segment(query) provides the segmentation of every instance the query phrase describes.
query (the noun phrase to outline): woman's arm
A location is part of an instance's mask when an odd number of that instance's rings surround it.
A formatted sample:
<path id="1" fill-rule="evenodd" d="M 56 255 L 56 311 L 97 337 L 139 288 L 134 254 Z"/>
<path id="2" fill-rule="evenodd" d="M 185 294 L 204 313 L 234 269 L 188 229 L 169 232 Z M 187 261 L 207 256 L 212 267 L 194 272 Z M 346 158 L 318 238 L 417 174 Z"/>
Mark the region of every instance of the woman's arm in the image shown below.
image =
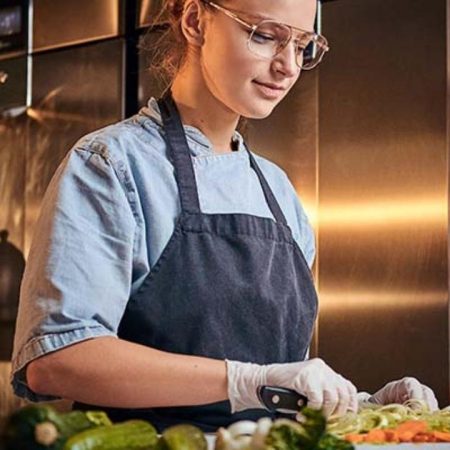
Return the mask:
<path id="1" fill-rule="evenodd" d="M 168 353 L 112 337 L 100 337 L 77 343 L 34 360 L 27 367 L 27 380 L 31 389 L 40 394 L 53 395 L 85 403 L 108 407 L 140 408 L 207 404 L 227 399 L 227 389 L 226 366 L 224 361 L 200 357 Z"/>

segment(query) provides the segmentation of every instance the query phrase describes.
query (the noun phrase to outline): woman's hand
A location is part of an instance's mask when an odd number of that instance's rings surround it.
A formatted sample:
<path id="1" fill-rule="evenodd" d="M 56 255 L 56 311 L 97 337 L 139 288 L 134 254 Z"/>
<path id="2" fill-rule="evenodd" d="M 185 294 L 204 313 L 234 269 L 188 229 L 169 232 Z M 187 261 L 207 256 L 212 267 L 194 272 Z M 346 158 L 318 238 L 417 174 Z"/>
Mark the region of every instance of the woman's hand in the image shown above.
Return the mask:
<path id="1" fill-rule="evenodd" d="M 433 391 L 427 386 L 422 384 L 416 379 L 412 377 L 406 377 L 400 380 L 394 381 L 387 384 L 368 399 L 369 402 L 380 404 L 399 403 L 401 404 L 410 399 L 415 399 L 424 401 L 432 411 L 436 410 L 439 408 L 437 400 Z"/>
<path id="2" fill-rule="evenodd" d="M 257 396 L 258 386 L 265 385 L 289 388 L 307 397 L 309 407 L 323 410 L 327 416 L 334 414 L 341 415 L 348 411 L 357 411 L 357 390 L 352 383 L 334 371 L 321 359 L 316 358 L 307 361 L 282 364 L 260 365 L 227 360 L 228 390 L 229 398 L 233 412 L 254 408 L 261 408 L 262 406 Z"/>

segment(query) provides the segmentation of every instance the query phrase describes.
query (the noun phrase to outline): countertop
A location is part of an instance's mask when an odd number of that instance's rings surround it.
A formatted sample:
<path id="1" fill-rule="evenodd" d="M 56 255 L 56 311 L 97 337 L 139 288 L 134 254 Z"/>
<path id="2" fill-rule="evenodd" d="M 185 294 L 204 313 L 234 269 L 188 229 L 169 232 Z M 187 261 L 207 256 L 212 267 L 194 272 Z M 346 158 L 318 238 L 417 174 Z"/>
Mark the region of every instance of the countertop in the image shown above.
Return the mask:
<path id="1" fill-rule="evenodd" d="M 369 444 L 363 445 L 356 445 L 354 450 L 450 450 L 450 443 L 435 443 L 433 444 L 400 444 L 370 445 Z M 206 435 L 209 450 L 214 450 L 215 435 Z M 0 450 L 4 450 L 4 446 L 0 440 Z"/>

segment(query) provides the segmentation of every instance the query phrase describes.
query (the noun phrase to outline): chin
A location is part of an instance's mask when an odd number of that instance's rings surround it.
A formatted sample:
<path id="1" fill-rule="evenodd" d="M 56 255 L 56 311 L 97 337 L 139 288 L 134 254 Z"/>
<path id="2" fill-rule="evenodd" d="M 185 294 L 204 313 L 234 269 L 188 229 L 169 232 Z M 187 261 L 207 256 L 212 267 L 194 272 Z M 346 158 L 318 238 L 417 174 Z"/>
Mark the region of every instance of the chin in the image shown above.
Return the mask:
<path id="1" fill-rule="evenodd" d="M 245 113 L 241 114 L 243 116 L 249 119 L 263 119 L 268 117 L 272 112 L 275 107 L 279 103 L 269 102 L 263 102 L 267 104 L 261 104 L 259 101 L 258 104 L 253 105 L 247 108 Z"/>

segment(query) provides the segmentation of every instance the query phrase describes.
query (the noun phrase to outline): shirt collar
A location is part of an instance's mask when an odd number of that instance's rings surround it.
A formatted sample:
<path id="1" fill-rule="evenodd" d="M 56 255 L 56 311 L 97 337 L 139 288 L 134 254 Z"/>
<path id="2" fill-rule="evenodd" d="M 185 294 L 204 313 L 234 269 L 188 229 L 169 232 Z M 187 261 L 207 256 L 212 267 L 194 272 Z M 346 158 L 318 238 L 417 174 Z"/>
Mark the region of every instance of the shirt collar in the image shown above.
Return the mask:
<path id="1" fill-rule="evenodd" d="M 211 156 L 214 152 L 211 141 L 196 127 L 188 125 L 183 125 L 189 146 L 194 156 Z M 162 127 L 162 119 L 157 101 L 153 96 L 148 101 L 147 105 L 140 110 L 139 114 L 147 116 L 160 126 Z M 235 153 L 245 151 L 245 144 L 242 135 L 237 131 L 235 131 L 232 138 L 234 142 L 237 142 L 237 149 Z"/>

